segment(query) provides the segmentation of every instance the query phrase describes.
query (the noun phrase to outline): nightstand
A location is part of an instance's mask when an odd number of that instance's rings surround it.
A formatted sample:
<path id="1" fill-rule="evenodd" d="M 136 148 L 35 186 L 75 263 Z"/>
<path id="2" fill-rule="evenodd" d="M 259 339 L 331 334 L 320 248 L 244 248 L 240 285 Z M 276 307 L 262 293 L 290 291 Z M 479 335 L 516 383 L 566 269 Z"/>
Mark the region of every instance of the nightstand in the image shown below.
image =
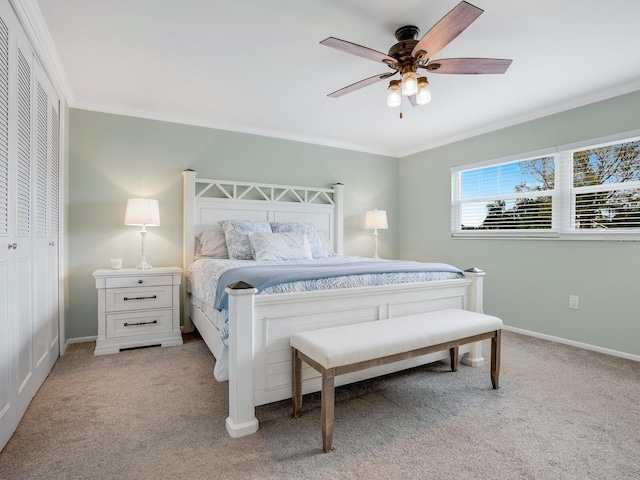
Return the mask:
<path id="1" fill-rule="evenodd" d="M 98 293 L 98 334 L 94 355 L 118 353 L 120 349 L 152 345 L 171 346 L 183 344 L 180 328 L 180 289 L 182 269 L 177 267 L 167 267 L 142 270 L 132 268 L 117 270 L 103 269 L 93 272 Z"/>

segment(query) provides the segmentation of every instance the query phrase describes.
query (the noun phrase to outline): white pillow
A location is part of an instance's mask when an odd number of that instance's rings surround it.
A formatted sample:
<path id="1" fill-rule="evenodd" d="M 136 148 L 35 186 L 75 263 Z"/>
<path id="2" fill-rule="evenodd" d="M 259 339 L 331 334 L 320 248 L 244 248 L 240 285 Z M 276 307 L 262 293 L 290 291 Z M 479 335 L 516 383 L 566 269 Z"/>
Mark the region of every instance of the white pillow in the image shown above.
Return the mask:
<path id="1" fill-rule="evenodd" d="M 332 255 L 333 251 L 328 251 L 323 247 L 321 238 L 315 227 L 310 224 L 299 222 L 270 222 L 273 233 L 292 232 L 302 232 L 307 236 L 310 246 L 313 258 L 324 258 Z"/>
<path id="2" fill-rule="evenodd" d="M 303 232 L 285 232 L 283 233 L 256 233 L 249 236 L 250 241 L 254 251 L 255 259 L 259 261 L 282 260 L 310 260 L 313 258 L 308 240 L 306 236 Z"/>
<path id="3" fill-rule="evenodd" d="M 226 243 L 228 251 L 229 258 L 239 260 L 250 260 L 254 259 L 249 238 L 249 234 L 260 233 L 271 233 L 271 228 L 269 222 L 259 222 L 243 220 L 223 220 L 218 222 L 224 230 Z"/>
<path id="4" fill-rule="evenodd" d="M 332 244 L 329 237 L 329 232 L 325 231 L 322 231 L 318 232 L 321 240 L 322 248 L 324 249 L 326 256 L 334 256 L 336 255 Z"/>
<path id="5" fill-rule="evenodd" d="M 200 248 L 198 253 L 198 257 L 206 257 L 222 259 L 229 259 L 225 236 L 224 232 L 208 231 L 202 231 L 197 237 L 200 243 Z"/>

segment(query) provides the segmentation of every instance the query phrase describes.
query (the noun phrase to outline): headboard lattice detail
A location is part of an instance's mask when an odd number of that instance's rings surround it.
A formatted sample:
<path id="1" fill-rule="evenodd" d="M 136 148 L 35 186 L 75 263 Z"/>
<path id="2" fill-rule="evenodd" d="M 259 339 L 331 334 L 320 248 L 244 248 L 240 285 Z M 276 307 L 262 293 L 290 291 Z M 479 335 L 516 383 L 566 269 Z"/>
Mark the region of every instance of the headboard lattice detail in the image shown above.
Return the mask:
<path id="1" fill-rule="evenodd" d="M 206 179 L 196 179 L 196 198 L 226 198 L 232 200 L 240 200 L 244 199 L 307 204 L 314 204 L 335 205 L 334 189 L 265 184 L 257 183 L 222 181 Z"/>

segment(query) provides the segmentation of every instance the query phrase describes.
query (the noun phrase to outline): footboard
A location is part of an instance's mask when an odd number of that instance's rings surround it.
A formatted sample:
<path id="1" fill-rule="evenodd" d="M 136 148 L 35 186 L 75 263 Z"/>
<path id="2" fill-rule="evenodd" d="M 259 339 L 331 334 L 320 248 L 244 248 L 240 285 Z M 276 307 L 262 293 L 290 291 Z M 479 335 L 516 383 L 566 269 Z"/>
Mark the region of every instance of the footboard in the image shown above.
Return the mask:
<path id="1" fill-rule="evenodd" d="M 226 424 L 229 433 L 233 438 L 249 434 L 258 430 L 258 422 L 255 416 L 255 406 L 280 400 L 291 398 L 291 364 L 289 338 L 295 332 L 348 324 L 372 321 L 452 308 L 459 308 L 482 313 L 482 283 L 484 272 L 471 268 L 462 279 L 410 284 L 313 292 L 256 296 L 254 287 L 242 283 L 228 288 L 229 298 L 229 414 Z M 342 376 L 339 385 L 447 358 L 447 351 L 433 354 Z M 464 364 L 481 365 L 483 360 L 479 343 L 460 348 Z M 303 393 L 321 390 L 319 374 L 307 367 L 303 372 Z"/>

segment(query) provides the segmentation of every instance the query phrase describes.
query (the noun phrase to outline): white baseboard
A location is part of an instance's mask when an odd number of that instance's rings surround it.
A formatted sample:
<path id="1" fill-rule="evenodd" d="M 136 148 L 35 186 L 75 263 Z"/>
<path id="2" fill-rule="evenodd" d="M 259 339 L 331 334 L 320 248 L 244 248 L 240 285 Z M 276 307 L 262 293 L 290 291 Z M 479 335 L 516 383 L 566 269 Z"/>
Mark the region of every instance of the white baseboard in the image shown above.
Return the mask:
<path id="1" fill-rule="evenodd" d="M 635 361 L 640 362 L 640 355 L 636 355 L 605 348 L 562 338 L 513 327 L 507 326 L 505 324 L 504 329 L 505 330 L 554 342 L 598 352 Z"/>
<path id="2" fill-rule="evenodd" d="M 534 337 L 554 342 L 589 350 L 635 361 L 640 362 L 640 355 L 635 355 L 585 343 L 575 341 L 540 333 L 505 325 L 504 330 L 520 334 Z M 80 337 L 68 339 L 65 344 L 65 350 L 71 344 L 97 341 L 97 336 L 90 336 L 88 337 Z"/>
<path id="3" fill-rule="evenodd" d="M 78 343 L 82 343 L 93 342 L 97 340 L 97 334 L 96 336 L 80 337 L 67 339 L 67 340 L 64 346 L 64 347 L 65 352 L 69 345 Z"/>

